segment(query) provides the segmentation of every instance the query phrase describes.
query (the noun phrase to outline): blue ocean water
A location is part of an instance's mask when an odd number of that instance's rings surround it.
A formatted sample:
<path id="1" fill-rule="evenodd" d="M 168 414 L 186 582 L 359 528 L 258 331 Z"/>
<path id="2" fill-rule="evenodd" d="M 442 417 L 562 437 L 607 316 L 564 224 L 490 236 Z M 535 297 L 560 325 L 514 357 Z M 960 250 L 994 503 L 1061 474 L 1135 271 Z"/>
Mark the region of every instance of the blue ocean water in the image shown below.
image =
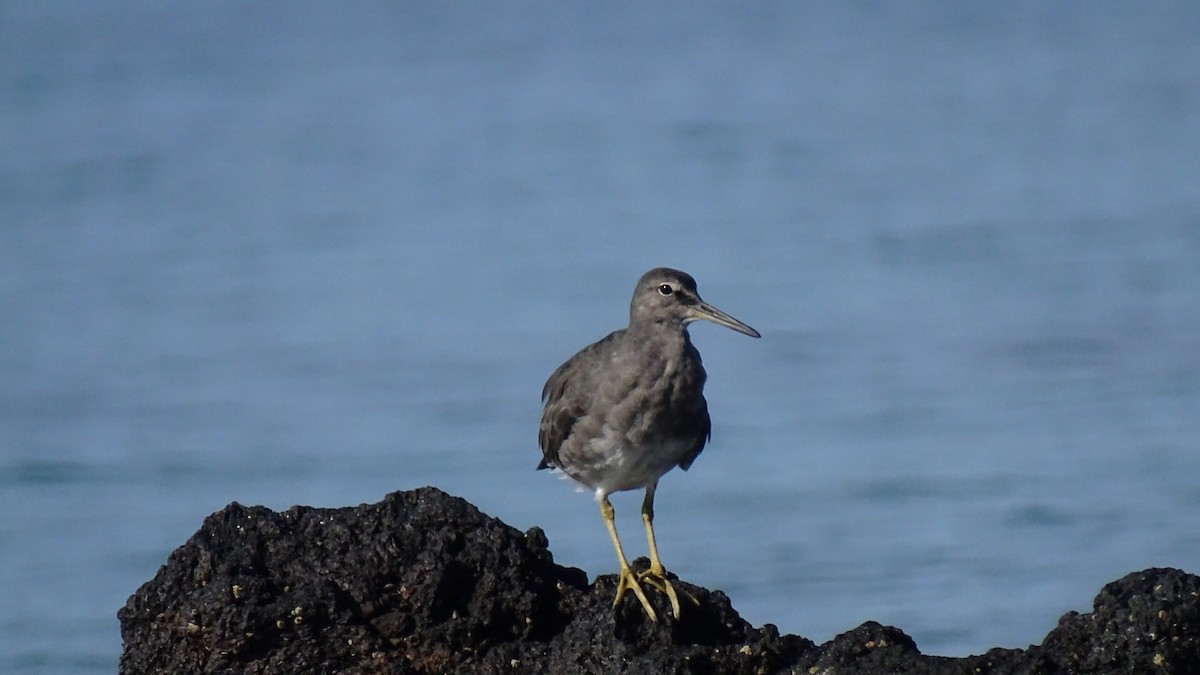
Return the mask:
<path id="1" fill-rule="evenodd" d="M 574 350 L 624 324 L 631 286 L 644 269 L 663 264 L 691 271 L 706 299 L 762 331 L 759 342 L 707 324 L 691 330 L 708 367 L 714 441 L 689 472 L 665 476 L 657 498 L 659 543 L 667 566 L 686 580 L 727 591 L 746 619 L 823 641 L 868 619 L 901 626 L 926 653 L 960 655 L 1039 642 L 1064 611 L 1086 611 L 1101 584 L 1150 565 L 1200 570 L 1200 103 L 1200 5 L 1185 3 L 771 3 L 63 3 L 17 0 L 0 5 L 0 592 L 0 672 L 112 673 L 122 646 L 115 611 L 211 513 L 229 503 L 334 506 L 376 501 L 389 491 L 433 484 L 520 528 L 542 525 L 558 561 L 602 575 L 616 566 L 593 500 L 536 467 L 540 385 Z M 641 555 L 637 494 L 613 499 L 632 554 Z"/>

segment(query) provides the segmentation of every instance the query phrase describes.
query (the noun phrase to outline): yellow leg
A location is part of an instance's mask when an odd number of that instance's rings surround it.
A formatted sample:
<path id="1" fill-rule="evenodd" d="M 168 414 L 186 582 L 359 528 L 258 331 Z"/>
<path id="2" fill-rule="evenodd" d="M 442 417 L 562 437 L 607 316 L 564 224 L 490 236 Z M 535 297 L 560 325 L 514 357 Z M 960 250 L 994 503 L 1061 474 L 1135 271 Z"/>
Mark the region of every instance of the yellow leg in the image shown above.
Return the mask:
<path id="1" fill-rule="evenodd" d="M 650 568 L 639 575 L 638 580 L 647 582 L 667 595 L 671 603 L 673 613 L 676 618 L 681 617 L 680 605 L 677 593 L 666 576 L 665 569 L 660 560 L 653 528 L 653 503 L 656 490 L 657 482 L 647 485 L 642 508 L 642 516 L 645 528 L 651 562 Z M 699 604 L 697 600 L 685 592 L 685 596 L 695 604 Z"/>
<path id="2" fill-rule="evenodd" d="M 634 592 L 649 617 L 653 621 L 657 621 L 657 616 L 645 595 L 639 583 L 638 578 L 631 569 L 622 548 L 615 526 L 614 510 L 606 495 L 601 494 L 599 499 L 601 514 L 611 538 L 617 555 L 620 567 L 619 583 L 614 601 L 614 608 L 619 602 L 628 588 Z M 676 616 L 678 616 L 677 603 L 676 604 Z"/>

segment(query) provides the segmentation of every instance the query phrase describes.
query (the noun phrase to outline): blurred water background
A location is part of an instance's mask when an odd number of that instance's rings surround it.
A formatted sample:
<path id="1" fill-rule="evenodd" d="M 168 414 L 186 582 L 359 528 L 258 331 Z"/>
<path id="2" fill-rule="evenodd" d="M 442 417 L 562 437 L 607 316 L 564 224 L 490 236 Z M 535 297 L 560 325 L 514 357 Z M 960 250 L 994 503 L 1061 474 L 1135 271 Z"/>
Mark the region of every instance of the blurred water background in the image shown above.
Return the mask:
<path id="1" fill-rule="evenodd" d="M 631 287 L 645 268 L 668 264 L 694 273 L 707 300 L 761 330 L 760 342 L 708 324 L 691 329 L 708 367 L 714 440 L 690 472 L 665 476 L 658 497 L 658 532 L 666 566 L 688 581 L 727 591 L 746 619 L 823 641 L 868 619 L 901 626 L 927 654 L 961 655 L 1037 643 L 1066 610 L 1087 611 L 1101 584 L 1151 565 L 1200 570 L 1200 107 L 1200 5 L 1193 3 L 536 3 L 56 2 L 10 0 L 0 5 L 0 594 L 0 672 L 113 673 L 121 647 L 116 610 L 212 512 L 230 503 L 335 507 L 376 501 L 389 491 L 435 485 L 522 529 L 543 526 L 558 561 L 602 575 L 616 566 L 593 500 L 536 467 L 540 385 L 574 350 L 624 324 Z M 632 554 L 641 556 L 637 494 L 613 499 Z"/>

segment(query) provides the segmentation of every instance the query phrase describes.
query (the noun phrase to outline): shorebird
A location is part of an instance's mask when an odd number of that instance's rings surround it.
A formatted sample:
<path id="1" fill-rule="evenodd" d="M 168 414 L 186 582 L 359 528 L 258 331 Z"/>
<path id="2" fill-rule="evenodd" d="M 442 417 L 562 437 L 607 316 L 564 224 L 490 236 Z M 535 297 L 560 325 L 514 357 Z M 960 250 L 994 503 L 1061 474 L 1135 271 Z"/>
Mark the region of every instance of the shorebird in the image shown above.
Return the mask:
<path id="1" fill-rule="evenodd" d="M 674 617 L 680 617 L 680 601 L 659 558 L 653 527 L 655 493 L 660 477 L 677 466 L 687 471 L 710 438 L 711 422 L 703 392 L 706 376 L 699 353 L 692 343 L 686 327 L 694 321 L 705 319 L 758 339 L 758 331 L 701 300 L 693 277 L 675 269 L 657 268 L 647 272 L 638 280 L 631 303 L 629 325 L 580 350 L 551 374 L 542 392 L 544 406 L 538 441 L 544 455 L 537 469 L 556 468 L 594 493 L 621 567 L 614 608 L 628 589 L 634 593 L 652 621 L 658 619 L 642 588 L 643 582 L 668 596 Z M 637 574 L 631 569 L 616 531 L 610 493 L 644 488 L 645 494 L 641 510 L 650 556 L 650 568 Z"/>

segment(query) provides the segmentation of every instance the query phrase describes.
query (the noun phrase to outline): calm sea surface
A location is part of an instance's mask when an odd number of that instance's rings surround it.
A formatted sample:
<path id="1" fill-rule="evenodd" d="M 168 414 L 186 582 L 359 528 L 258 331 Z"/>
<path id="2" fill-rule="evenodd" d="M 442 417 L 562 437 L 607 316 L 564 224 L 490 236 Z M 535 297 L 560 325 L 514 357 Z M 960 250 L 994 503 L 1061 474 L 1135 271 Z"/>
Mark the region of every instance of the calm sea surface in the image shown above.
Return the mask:
<path id="1" fill-rule="evenodd" d="M 121 649 L 116 610 L 212 512 L 228 504 L 343 506 L 376 501 L 389 491 L 433 484 L 520 528 L 543 526 L 558 561 L 600 575 L 616 568 L 594 501 L 536 467 L 540 386 L 575 349 L 624 324 L 632 284 L 646 268 L 666 264 L 693 272 L 706 299 L 762 331 L 760 342 L 708 324 L 691 330 L 708 366 L 714 440 L 690 472 L 667 475 L 658 494 L 658 531 L 666 565 L 686 580 L 727 591 L 745 618 L 823 641 L 868 619 L 901 626 L 927 653 L 960 655 L 1039 642 L 1064 611 L 1087 611 L 1101 584 L 1150 565 L 1200 569 L 1200 5 L 1193 3 L 602 3 L 48 3 L 14 0 L 0 5 L 0 610 L 0 672 L 113 673 Z M 641 556 L 637 494 L 613 500 L 632 553 Z"/>

